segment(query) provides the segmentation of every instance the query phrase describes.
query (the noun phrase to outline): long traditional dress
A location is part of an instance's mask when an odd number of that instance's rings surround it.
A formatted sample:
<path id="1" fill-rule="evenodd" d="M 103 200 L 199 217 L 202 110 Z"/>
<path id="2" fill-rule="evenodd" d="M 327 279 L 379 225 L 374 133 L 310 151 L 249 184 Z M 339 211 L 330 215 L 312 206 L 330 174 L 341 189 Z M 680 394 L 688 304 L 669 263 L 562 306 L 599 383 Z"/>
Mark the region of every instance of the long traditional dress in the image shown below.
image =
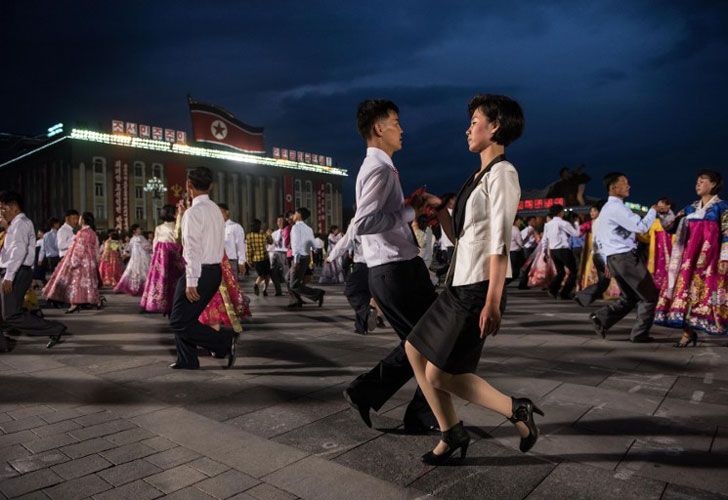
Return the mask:
<path id="1" fill-rule="evenodd" d="M 182 248 L 176 237 L 175 222 L 165 222 L 156 227 L 153 244 L 153 253 L 140 304 L 141 308 L 148 312 L 154 312 L 169 315 L 172 308 L 174 292 L 178 280 L 184 273 L 185 264 L 182 255 Z"/>
<path id="2" fill-rule="evenodd" d="M 122 275 L 123 269 L 123 264 L 121 254 L 121 243 L 117 240 L 109 240 L 104 241 L 102 254 L 100 259 L 99 270 L 103 286 L 115 286 L 119 281 Z"/>
<path id="3" fill-rule="evenodd" d="M 647 265 L 648 271 L 652 274 L 655 284 L 658 289 L 662 289 L 668 278 L 668 267 L 672 245 L 671 236 L 664 230 L 660 219 L 657 218 L 646 235 L 640 236 L 640 240 L 649 244 L 649 253 Z"/>
<path id="4" fill-rule="evenodd" d="M 728 335 L 728 272 L 719 272 L 719 263 L 728 261 L 728 203 L 715 196 L 703 207 L 700 200 L 685 208 L 685 218 L 680 221 L 669 264 L 668 277 L 661 290 L 655 317 L 656 324 L 674 328 L 689 329 L 713 335 Z"/>
<path id="5" fill-rule="evenodd" d="M 99 247 L 97 235 L 90 226 L 83 226 L 74 236 L 70 246 L 43 290 L 43 294 L 46 299 L 73 305 L 86 304 L 99 304 L 98 247 Z"/>
<path id="6" fill-rule="evenodd" d="M 134 296 L 142 295 L 146 278 L 149 268 L 151 258 L 150 254 L 151 246 L 146 238 L 140 234 L 131 238 L 129 245 L 130 258 L 127 267 L 118 283 L 113 290 L 116 293 L 125 293 Z"/>
<path id="7" fill-rule="evenodd" d="M 223 255 L 222 268 L 222 280 L 218 290 L 202 313 L 199 317 L 199 321 L 204 324 L 211 325 L 219 324 L 228 327 L 232 327 L 234 331 L 238 333 L 242 332 L 241 320 L 250 317 L 249 300 L 241 291 L 236 277 L 226 255 Z"/>

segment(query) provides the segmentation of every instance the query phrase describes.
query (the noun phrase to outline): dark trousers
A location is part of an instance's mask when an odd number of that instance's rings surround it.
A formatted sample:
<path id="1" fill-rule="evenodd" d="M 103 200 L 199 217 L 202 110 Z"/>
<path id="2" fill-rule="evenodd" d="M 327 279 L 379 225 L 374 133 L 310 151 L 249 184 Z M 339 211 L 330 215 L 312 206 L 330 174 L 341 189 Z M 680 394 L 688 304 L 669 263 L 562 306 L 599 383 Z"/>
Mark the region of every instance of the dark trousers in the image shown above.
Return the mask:
<path id="1" fill-rule="evenodd" d="M 286 278 L 289 270 L 288 261 L 285 252 L 274 252 L 271 264 L 271 276 L 275 289 L 275 293 L 278 295 L 282 294 L 281 284 L 286 283 Z"/>
<path id="2" fill-rule="evenodd" d="M 5 326 L 19 331 L 24 334 L 31 336 L 52 336 L 61 334 L 65 329 L 64 325 L 56 321 L 47 320 L 23 309 L 24 297 L 32 282 L 33 272 L 29 266 L 21 266 L 14 276 L 12 290 L 9 294 L 0 293 L 0 299 L 2 310 L 2 318 Z M 0 273 L 0 283 L 4 279 L 5 273 L 4 268 Z"/>
<path id="3" fill-rule="evenodd" d="M 592 257 L 592 261 L 597 271 L 598 279 L 596 283 L 585 288 L 576 294 L 576 300 L 583 306 L 587 306 L 600 299 L 609 287 L 610 283 L 610 279 L 605 276 L 605 265 L 603 259 L 599 255 L 595 254 Z"/>
<path id="4" fill-rule="evenodd" d="M 47 268 L 48 272 L 52 274 L 55 270 L 59 263 L 60 259 L 60 257 L 56 256 L 49 256 L 43 261 L 47 263 Z"/>
<path id="5" fill-rule="evenodd" d="M 366 403 L 377 412 L 389 398 L 414 376 L 404 349 L 404 341 L 414 326 L 435 300 L 437 296 L 422 258 L 417 257 L 411 260 L 389 263 L 369 268 L 369 288 L 387 320 L 400 338 L 401 342 L 371 370 L 355 379 L 350 386 L 355 402 Z M 418 422 L 428 426 L 436 425 L 436 420 L 419 386 L 406 410 L 404 420 Z"/>
<path id="6" fill-rule="evenodd" d="M 525 261 L 525 255 L 523 249 L 517 249 L 519 250 L 510 251 L 509 255 L 512 273 L 512 278 L 507 278 L 505 283 L 509 283 L 517 279 L 518 279 L 521 267 L 522 267 Z"/>
<path id="7" fill-rule="evenodd" d="M 174 330 L 177 353 L 177 363 L 186 368 L 199 368 L 199 363 L 197 352 L 198 346 L 215 353 L 219 358 L 228 355 L 232 340 L 232 331 L 225 329 L 217 331 L 207 325 L 201 323 L 197 320 L 217 291 L 221 282 L 222 272 L 220 264 L 214 265 L 203 265 L 197 287 L 200 298 L 197 302 L 190 302 L 186 296 L 186 279 L 184 275 L 177 281 L 172 309 L 170 316 L 170 326 Z"/>
<path id="8" fill-rule="evenodd" d="M 595 313 L 606 331 L 623 318 L 633 309 L 637 306 L 637 319 L 630 335 L 630 339 L 648 335 L 653 322 L 656 305 L 658 298 L 658 291 L 654 283 L 652 276 L 636 252 L 628 252 L 607 257 L 607 264 L 612 276 L 616 279 L 621 292 L 621 296 L 618 302 L 601 308 Z"/>
<path id="9" fill-rule="evenodd" d="M 318 301 L 320 297 L 324 294 L 323 290 L 307 286 L 303 281 L 310 263 L 310 257 L 299 257 L 298 262 L 294 262 L 289 272 L 288 281 L 289 303 L 303 303 L 302 296 L 307 298 L 313 302 Z"/>
<path id="10" fill-rule="evenodd" d="M 369 288 L 369 271 L 366 263 L 354 263 L 349 274 L 347 275 L 345 283 L 344 294 L 355 313 L 355 330 L 358 332 L 368 332 L 367 321 L 370 310 L 370 304 L 371 294 Z"/>
<path id="11" fill-rule="evenodd" d="M 556 249 L 550 250 L 550 254 L 556 268 L 557 272 L 550 285 L 549 292 L 554 296 L 559 295 L 563 298 L 569 298 L 575 286 L 577 278 L 577 267 L 574 255 L 571 249 L 565 248 L 563 249 Z M 562 289 L 561 284 L 564 279 L 567 267 L 570 273 Z"/>

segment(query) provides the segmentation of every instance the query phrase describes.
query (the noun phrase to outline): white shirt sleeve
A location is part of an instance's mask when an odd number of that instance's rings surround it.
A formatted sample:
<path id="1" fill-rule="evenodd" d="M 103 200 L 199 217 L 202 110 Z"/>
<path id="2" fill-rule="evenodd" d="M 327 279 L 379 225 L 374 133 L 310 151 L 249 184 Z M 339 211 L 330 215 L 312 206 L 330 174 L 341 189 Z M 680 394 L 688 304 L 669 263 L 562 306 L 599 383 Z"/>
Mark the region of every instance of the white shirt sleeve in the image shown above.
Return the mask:
<path id="1" fill-rule="evenodd" d="M 488 209 L 491 219 L 491 230 L 489 255 L 508 255 L 510 246 L 511 235 L 520 197 L 520 186 L 517 172 L 512 168 L 493 170 L 488 179 L 488 201 L 489 205 Z"/>
<path id="2" fill-rule="evenodd" d="M 199 232 L 190 229 L 197 227 L 203 223 L 203 218 L 198 211 L 191 208 L 184 213 L 182 223 L 183 256 L 186 262 L 186 281 L 187 287 L 196 287 L 201 273 L 203 247 L 204 243 L 201 238 Z"/>
<path id="3" fill-rule="evenodd" d="M 647 233 L 654 222 L 656 218 L 656 211 L 651 208 L 645 216 L 643 219 L 623 205 L 614 211 L 613 218 L 617 225 L 631 232 L 638 233 Z"/>
<path id="4" fill-rule="evenodd" d="M 387 212 L 383 211 L 383 201 L 389 197 L 395 184 L 387 178 L 390 174 L 389 167 L 374 170 L 364 181 L 357 201 L 358 205 L 355 217 L 358 235 L 377 234 L 391 230 L 401 222 L 410 223 L 415 217 L 415 211 L 411 206 L 403 206 L 395 211 Z"/>
<path id="5" fill-rule="evenodd" d="M 246 244 L 244 230 L 241 225 L 238 225 L 234 235 L 235 243 L 237 249 L 238 263 L 241 264 L 247 261 L 246 250 Z"/>

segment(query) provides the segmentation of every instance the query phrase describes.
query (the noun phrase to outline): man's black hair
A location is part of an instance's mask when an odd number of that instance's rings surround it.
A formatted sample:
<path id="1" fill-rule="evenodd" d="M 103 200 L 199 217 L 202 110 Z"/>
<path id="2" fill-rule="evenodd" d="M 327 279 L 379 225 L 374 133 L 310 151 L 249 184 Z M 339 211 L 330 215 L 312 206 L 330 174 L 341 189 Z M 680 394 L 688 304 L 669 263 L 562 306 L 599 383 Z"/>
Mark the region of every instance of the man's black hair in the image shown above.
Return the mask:
<path id="1" fill-rule="evenodd" d="M 612 185 L 618 182 L 621 177 L 626 177 L 625 173 L 619 172 L 610 172 L 603 177 L 603 184 L 608 192 Z"/>
<path id="2" fill-rule="evenodd" d="M 210 169 L 204 166 L 200 166 L 192 169 L 188 172 L 187 177 L 194 188 L 203 191 L 208 191 L 213 181 L 213 175 Z"/>
<path id="3" fill-rule="evenodd" d="M 0 192 L 0 202 L 7 204 L 16 204 L 19 210 L 22 211 L 24 210 L 24 201 L 22 195 L 15 191 L 11 191 L 9 190 Z"/>
<path id="4" fill-rule="evenodd" d="M 564 211 L 564 207 L 559 204 L 555 204 L 550 207 L 548 214 L 552 217 L 556 216 L 563 211 Z"/>
<path id="5" fill-rule="evenodd" d="M 372 137 L 372 128 L 377 121 L 388 118 L 390 111 L 399 114 L 399 109 L 395 103 L 389 100 L 381 99 L 369 99 L 360 103 L 357 110 L 357 128 L 359 133 L 365 141 Z"/>
<path id="6" fill-rule="evenodd" d="M 297 209 L 297 212 L 302 216 L 300 217 L 304 220 L 307 220 L 310 215 L 310 211 L 305 207 L 301 207 Z"/>

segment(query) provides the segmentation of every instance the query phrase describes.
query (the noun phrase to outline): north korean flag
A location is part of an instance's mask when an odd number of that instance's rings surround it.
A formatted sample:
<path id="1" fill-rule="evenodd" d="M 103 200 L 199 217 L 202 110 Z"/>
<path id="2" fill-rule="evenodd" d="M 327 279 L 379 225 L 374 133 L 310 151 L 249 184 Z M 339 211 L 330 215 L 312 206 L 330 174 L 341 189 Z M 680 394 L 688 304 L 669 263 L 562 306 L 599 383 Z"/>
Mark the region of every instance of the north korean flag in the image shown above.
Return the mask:
<path id="1" fill-rule="evenodd" d="M 188 96 L 188 101 L 192 122 L 193 136 L 195 141 L 215 144 L 225 146 L 245 153 L 264 153 L 263 128 L 250 126 L 237 119 L 229 112 L 219 107 L 194 100 Z"/>

